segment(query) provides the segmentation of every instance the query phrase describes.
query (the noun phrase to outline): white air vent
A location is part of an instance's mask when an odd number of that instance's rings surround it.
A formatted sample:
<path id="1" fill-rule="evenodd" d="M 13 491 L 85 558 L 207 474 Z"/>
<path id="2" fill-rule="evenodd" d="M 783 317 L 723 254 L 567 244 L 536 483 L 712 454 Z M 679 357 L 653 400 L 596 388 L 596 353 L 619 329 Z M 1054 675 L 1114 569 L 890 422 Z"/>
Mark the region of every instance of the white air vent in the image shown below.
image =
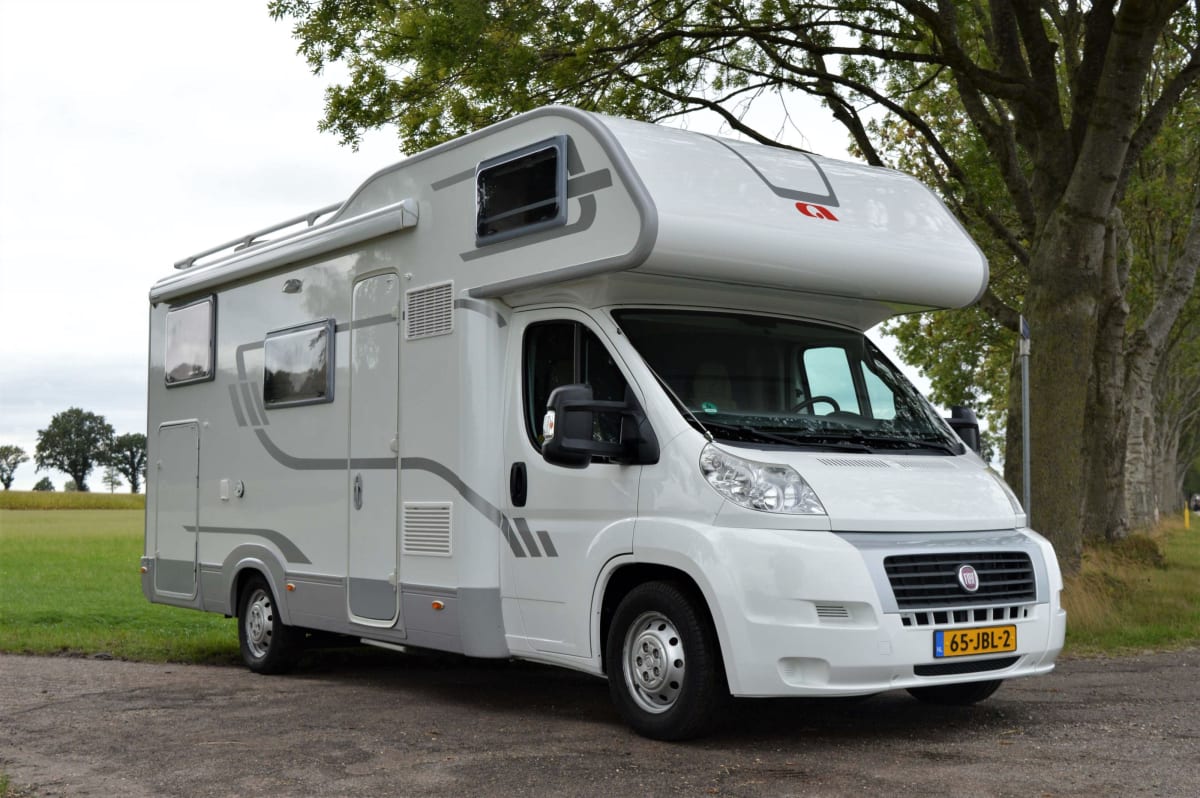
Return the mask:
<path id="1" fill-rule="evenodd" d="M 834 467 L 867 468 L 889 468 L 890 466 L 886 462 L 876 459 L 840 457 L 821 457 L 816 460 L 824 465 Z"/>
<path id="2" fill-rule="evenodd" d="M 403 512 L 402 551 L 407 555 L 435 556 L 448 557 L 452 555 L 452 505 L 448 503 L 423 503 L 404 503 Z"/>
<path id="3" fill-rule="evenodd" d="M 815 606 L 818 618 L 823 619 L 830 619 L 849 620 L 851 616 L 847 606 L 836 604 L 827 604 L 817 603 Z"/>
<path id="4" fill-rule="evenodd" d="M 453 333 L 453 282 L 439 284 L 412 289 L 406 292 L 406 338 L 411 340 Z"/>
<path id="5" fill-rule="evenodd" d="M 891 461 L 896 465 L 902 468 L 910 470 L 948 470 L 956 468 L 954 463 L 943 459 L 920 456 L 915 456 Z"/>

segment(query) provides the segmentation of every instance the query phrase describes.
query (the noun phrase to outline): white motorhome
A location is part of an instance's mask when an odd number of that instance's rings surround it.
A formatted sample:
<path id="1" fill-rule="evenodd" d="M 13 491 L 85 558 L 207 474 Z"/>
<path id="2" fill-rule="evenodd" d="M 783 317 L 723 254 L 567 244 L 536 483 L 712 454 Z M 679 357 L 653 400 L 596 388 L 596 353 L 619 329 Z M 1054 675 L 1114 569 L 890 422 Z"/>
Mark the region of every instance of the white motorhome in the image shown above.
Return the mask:
<path id="1" fill-rule="evenodd" d="M 413 647 L 549 663 L 607 677 L 621 716 L 645 736 L 676 740 L 705 732 L 726 696 L 851 696 L 901 688 L 934 702 L 971 703 L 989 696 L 1003 680 L 1049 672 L 1064 640 L 1060 574 L 1052 547 L 1030 528 L 1016 498 L 862 333 L 893 314 L 969 305 L 985 290 L 988 265 L 977 247 L 928 188 L 902 173 L 553 106 L 534 111 L 407 159 L 370 177 L 349 199 L 186 259 L 150 290 L 149 462 L 143 590 L 151 601 L 237 616 L 244 661 L 260 673 L 286 670 L 308 629 L 345 634 L 383 647 Z"/>

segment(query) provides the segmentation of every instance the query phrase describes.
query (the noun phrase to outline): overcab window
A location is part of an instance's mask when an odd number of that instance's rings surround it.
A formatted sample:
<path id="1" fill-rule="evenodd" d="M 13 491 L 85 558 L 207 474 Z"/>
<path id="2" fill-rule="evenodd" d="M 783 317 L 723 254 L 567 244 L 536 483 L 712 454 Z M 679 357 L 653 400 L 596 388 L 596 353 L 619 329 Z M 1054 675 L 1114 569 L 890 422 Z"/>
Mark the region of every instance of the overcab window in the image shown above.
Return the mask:
<path id="1" fill-rule="evenodd" d="M 481 162 L 476 170 L 477 214 L 476 244 L 480 246 L 564 224 L 567 217 L 566 190 L 566 136 L 558 136 L 504 155 Z"/>
<path id="2" fill-rule="evenodd" d="M 332 347 L 335 331 L 334 320 L 323 320 L 268 333 L 264 343 L 264 372 L 263 391 L 264 405 L 268 408 L 275 408 L 327 402 L 333 402 L 334 351 Z"/>
<path id="3" fill-rule="evenodd" d="M 215 297 L 210 296 L 200 300 L 167 310 L 165 322 L 164 349 L 164 372 L 166 387 L 172 387 L 214 379 L 215 345 Z"/>

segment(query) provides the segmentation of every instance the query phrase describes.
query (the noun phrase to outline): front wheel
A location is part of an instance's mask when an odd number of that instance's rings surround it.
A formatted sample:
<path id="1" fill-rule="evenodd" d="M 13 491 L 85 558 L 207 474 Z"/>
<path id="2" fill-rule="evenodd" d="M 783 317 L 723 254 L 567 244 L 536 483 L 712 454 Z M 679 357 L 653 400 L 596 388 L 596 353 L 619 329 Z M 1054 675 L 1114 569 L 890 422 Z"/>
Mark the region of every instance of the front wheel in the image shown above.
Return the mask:
<path id="1" fill-rule="evenodd" d="M 909 688 L 908 692 L 915 698 L 926 703 L 950 706 L 966 706 L 975 704 L 988 698 L 1001 686 L 1003 680 L 991 680 L 987 681 L 913 688 Z"/>
<path id="2" fill-rule="evenodd" d="M 242 590 L 238 618 L 239 643 L 243 660 L 249 669 L 257 673 L 270 674 L 282 673 L 290 669 L 294 663 L 302 632 L 282 622 L 274 597 L 267 582 L 258 574 L 248 580 Z"/>
<path id="3" fill-rule="evenodd" d="M 622 718 L 639 734 L 658 740 L 681 740 L 700 736 L 710 731 L 727 696 L 716 638 L 707 614 L 676 583 L 652 582 L 635 587 L 618 605 L 606 640 L 606 656 L 610 693 Z"/>

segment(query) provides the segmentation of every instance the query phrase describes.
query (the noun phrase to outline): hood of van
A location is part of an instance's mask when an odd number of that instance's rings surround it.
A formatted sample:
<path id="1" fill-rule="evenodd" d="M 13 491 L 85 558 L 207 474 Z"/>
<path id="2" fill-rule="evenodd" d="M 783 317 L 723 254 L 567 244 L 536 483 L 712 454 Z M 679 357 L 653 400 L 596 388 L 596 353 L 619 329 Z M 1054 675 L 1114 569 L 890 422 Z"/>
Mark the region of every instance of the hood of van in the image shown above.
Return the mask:
<path id="1" fill-rule="evenodd" d="M 818 453 L 794 453 L 772 458 L 792 466 L 808 481 L 826 509 L 832 530 L 873 532 L 968 531 L 1011 529 L 1017 524 L 1017 509 L 999 480 L 975 456 L 879 455 L 849 455 Z"/>

